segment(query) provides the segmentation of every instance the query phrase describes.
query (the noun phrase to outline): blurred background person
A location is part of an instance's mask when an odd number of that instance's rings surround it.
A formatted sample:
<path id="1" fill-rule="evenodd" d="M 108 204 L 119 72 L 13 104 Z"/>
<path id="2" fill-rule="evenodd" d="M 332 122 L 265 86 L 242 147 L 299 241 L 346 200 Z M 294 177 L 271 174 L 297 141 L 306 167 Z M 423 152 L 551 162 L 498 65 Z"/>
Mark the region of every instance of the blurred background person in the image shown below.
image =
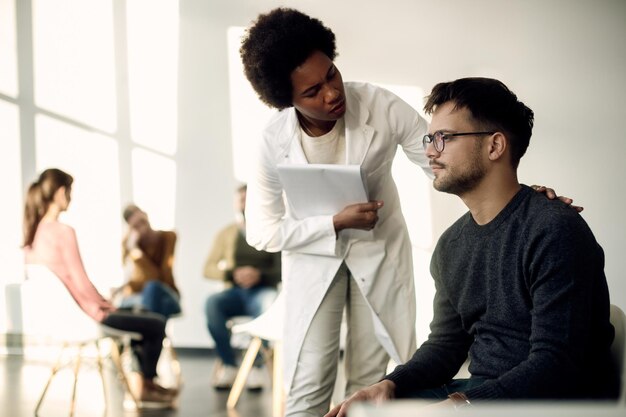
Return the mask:
<path id="1" fill-rule="evenodd" d="M 100 294 L 88 277 L 83 265 L 74 228 L 59 221 L 60 214 L 68 209 L 71 198 L 72 176 L 58 169 L 51 168 L 42 172 L 38 180 L 30 185 L 27 195 L 24 213 L 24 250 L 26 264 L 44 264 L 61 280 L 83 311 L 96 321 L 113 328 L 140 333 L 143 338 L 138 341 L 132 340 L 131 346 L 139 368 L 130 378 L 131 389 L 145 406 L 166 408 L 170 406 L 177 392 L 162 387 L 155 382 L 157 363 L 161 352 L 163 339 L 165 335 L 165 322 L 161 316 L 147 312 L 139 312 L 118 310 Z"/>
<path id="2" fill-rule="evenodd" d="M 130 204 L 123 210 L 123 216 L 128 226 L 128 230 L 122 242 L 123 262 L 128 280 L 121 290 L 122 294 L 120 308 L 131 309 L 142 309 L 163 315 L 166 319 L 181 312 L 180 293 L 174 281 L 173 270 L 174 254 L 177 237 L 175 231 L 154 230 L 151 226 L 147 214 L 134 204 Z"/>
<path id="3" fill-rule="evenodd" d="M 206 300 L 205 307 L 208 330 L 216 344 L 216 350 L 224 365 L 218 370 L 212 384 L 215 389 L 229 389 L 232 385 L 238 370 L 234 351 L 230 341 L 230 333 L 227 327 L 228 320 L 235 316 L 258 316 L 269 307 L 276 297 L 276 287 L 280 281 L 281 267 L 280 253 L 270 253 L 256 250 L 246 242 L 244 216 L 247 186 L 243 185 L 237 189 L 234 201 L 236 221 L 220 231 L 216 237 L 204 268 L 204 277 L 225 281 L 227 288 L 223 291 L 212 295 Z M 257 357 L 255 364 L 247 379 L 247 389 L 262 389 L 261 364 L 260 357 Z"/>

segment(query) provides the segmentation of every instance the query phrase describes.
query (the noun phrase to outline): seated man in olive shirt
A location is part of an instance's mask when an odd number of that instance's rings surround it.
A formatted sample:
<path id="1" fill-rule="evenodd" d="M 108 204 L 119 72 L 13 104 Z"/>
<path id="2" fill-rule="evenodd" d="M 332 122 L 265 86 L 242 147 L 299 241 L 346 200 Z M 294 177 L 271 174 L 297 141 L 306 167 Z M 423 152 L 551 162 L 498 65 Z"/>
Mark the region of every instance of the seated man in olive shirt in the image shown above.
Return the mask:
<path id="1" fill-rule="evenodd" d="M 204 276 L 210 279 L 224 280 L 229 287 L 222 292 L 211 295 L 206 301 L 205 310 L 209 331 L 216 344 L 216 349 L 223 363 L 212 385 L 217 389 L 229 389 L 234 381 L 237 371 L 235 355 L 230 343 L 230 333 L 226 326 L 227 321 L 232 317 L 246 315 L 256 317 L 266 310 L 276 297 L 276 286 L 280 281 L 281 265 L 280 253 L 270 253 L 257 250 L 247 244 L 245 237 L 245 219 L 243 214 L 245 209 L 246 185 L 238 188 L 235 198 L 235 207 L 238 218 L 236 222 L 221 230 L 217 236 L 205 265 Z M 257 360 L 256 366 L 252 369 L 247 381 L 247 389 L 260 389 L 262 385 L 262 377 L 259 373 L 260 362 Z"/>

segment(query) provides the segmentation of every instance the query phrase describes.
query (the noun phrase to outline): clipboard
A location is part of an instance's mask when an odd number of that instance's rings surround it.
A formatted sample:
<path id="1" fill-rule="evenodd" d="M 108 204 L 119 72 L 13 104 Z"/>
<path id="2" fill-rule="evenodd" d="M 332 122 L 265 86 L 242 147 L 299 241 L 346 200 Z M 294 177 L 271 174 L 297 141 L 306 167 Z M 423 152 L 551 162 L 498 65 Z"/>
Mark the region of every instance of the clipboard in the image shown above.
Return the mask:
<path id="1" fill-rule="evenodd" d="M 292 216 L 297 219 L 303 219 L 307 217 L 323 215 L 333 215 L 339 212 L 348 205 L 358 203 L 368 202 L 368 195 L 366 183 L 362 174 L 360 165 L 314 164 L 277 164 L 279 178 L 283 186 Z"/>

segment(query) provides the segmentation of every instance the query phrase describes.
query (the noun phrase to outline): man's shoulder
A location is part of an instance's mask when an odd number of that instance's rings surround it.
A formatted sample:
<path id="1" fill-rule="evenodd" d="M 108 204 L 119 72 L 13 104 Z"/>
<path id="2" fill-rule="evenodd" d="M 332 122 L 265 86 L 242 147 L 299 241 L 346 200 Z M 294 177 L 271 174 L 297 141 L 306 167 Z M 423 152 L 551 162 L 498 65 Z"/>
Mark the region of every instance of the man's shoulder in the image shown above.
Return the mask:
<path id="1" fill-rule="evenodd" d="M 553 200 L 548 199 L 543 193 L 530 192 L 528 196 L 522 203 L 522 208 L 520 215 L 523 221 L 533 227 L 555 231 L 564 228 L 574 227 L 575 226 L 588 227 L 585 221 L 579 213 L 573 208 L 557 199 Z"/>
<path id="2" fill-rule="evenodd" d="M 219 238 L 225 238 L 229 237 L 236 236 L 240 229 L 239 225 L 235 222 L 229 224 L 221 229 L 219 230 L 218 235 Z"/>
<path id="3" fill-rule="evenodd" d="M 442 233 L 441 238 L 448 240 L 457 238 L 458 236 L 462 234 L 463 230 L 467 224 L 471 219 L 469 210 L 460 217 L 450 226 Z"/>
<path id="4" fill-rule="evenodd" d="M 162 238 L 167 242 L 173 242 L 175 243 L 177 239 L 177 233 L 173 230 L 163 230 L 161 231 L 160 231 Z"/>

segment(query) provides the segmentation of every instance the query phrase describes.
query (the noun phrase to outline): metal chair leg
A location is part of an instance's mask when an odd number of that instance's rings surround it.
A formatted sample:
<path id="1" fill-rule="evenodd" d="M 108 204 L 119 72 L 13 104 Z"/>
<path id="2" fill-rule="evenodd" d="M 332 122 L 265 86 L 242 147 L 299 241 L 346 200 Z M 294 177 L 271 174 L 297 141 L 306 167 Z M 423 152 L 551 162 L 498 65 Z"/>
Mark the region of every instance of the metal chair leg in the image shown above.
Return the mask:
<path id="1" fill-rule="evenodd" d="M 43 402 L 45 396 L 54 377 L 61 367 L 61 360 L 64 352 L 68 344 L 63 344 L 59 354 L 57 360 L 53 366 L 50 377 L 49 378 L 38 401 L 34 413 L 36 417 L 40 408 Z"/>
<path id="2" fill-rule="evenodd" d="M 139 400 L 134 394 L 130 388 L 130 385 L 127 378 L 122 365 L 120 351 L 115 339 L 111 339 L 111 358 L 118 373 L 118 375 L 121 380 L 126 393 L 128 393 L 135 404 L 136 408 L 139 410 L 141 405 Z"/>
<path id="3" fill-rule="evenodd" d="M 103 392 L 104 408 L 103 412 L 103 416 L 107 416 L 108 404 L 108 396 L 107 392 L 106 383 L 103 370 L 103 359 L 101 353 L 101 349 L 100 340 L 95 340 L 95 344 L 97 352 L 97 361 L 98 369 L 101 380 Z"/>
<path id="4" fill-rule="evenodd" d="M 175 388 L 179 390 L 182 385 L 182 375 L 181 366 L 178 357 L 171 341 L 167 336 L 163 340 L 163 347 L 169 354 L 171 362 L 170 363 L 170 367 L 174 377 L 175 383 Z"/>
<path id="5" fill-rule="evenodd" d="M 78 347 L 78 355 L 77 353 L 74 369 L 74 381 L 72 391 L 72 395 L 70 405 L 70 412 L 69 417 L 73 417 L 75 410 L 75 406 L 76 392 L 78 380 L 78 376 L 81 364 L 82 356 L 82 350 L 84 346 L 82 343 Z"/>

